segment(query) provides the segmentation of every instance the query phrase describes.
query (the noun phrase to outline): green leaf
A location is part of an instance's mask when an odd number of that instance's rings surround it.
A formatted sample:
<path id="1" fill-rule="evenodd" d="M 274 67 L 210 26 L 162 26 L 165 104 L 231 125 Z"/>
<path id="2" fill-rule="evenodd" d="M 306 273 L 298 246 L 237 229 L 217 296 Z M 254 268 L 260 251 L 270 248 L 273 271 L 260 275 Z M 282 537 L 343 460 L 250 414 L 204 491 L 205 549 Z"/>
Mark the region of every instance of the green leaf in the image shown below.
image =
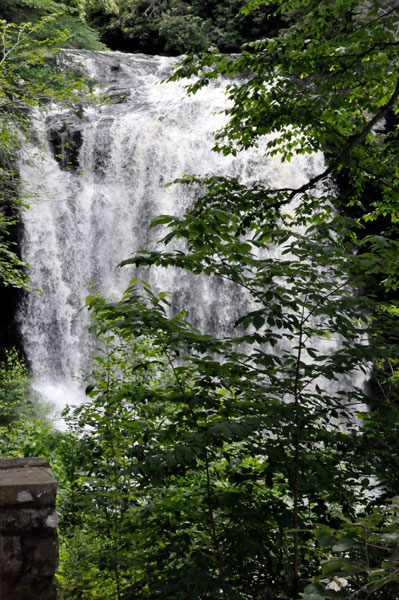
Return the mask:
<path id="1" fill-rule="evenodd" d="M 359 544 L 355 538 L 349 534 L 347 534 L 342 537 L 333 545 L 332 550 L 335 552 L 346 552 L 346 551 L 359 546 Z"/>

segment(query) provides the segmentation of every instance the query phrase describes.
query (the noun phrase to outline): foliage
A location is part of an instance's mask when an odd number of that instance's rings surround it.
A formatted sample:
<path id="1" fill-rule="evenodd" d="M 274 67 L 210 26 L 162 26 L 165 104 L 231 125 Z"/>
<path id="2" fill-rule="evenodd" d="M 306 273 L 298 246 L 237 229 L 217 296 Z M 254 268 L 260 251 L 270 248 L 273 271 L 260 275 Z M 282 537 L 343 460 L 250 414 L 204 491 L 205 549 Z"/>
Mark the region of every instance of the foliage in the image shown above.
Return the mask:
<path id="1" fill-rule="evenodd" d="M 4 123 L 2 128 L 3 134 L 2 147 L 9 156 L 15 146 L 18 133 L 17 128 L 28 120 L 27 109 L 54 101 L 73 104 L 84 90 L 84 81 L 76 77 L 76 73 L 66 72 L 57 64 L 54 58 L 61 45 L 65 42 L 68 36 L 67 32 L 58 32 L 57 36 L 43 41 L 40 34 L 47 23 L 54 21 L 54 16 L 42 18 L 38 24 L 26 23 L 19 25 L 1 20 L 1 58 L 0 63 L 1 87 L 0 106 L 2 117 L 10 119 L 8 135 Z"/>
<path id="2" fill-rule="evenodd" d="M 370 514 L 364 514 L 353 522 L 348 519 L 341 518 L 341 526 L 338 532 L 327 527 L 320 527 L 317 533 L 319 544 L 323 547 L 331 548 L 331 554 L 328 560 L 324 563 L 321 574 L 313 584 L 309 585 L 301 596 L 305 600 L 322 600 L 326 598 L 348 599 L 371 598 L 385 598 L 391 593 L 396 594 L 399 577 L 399 540 L 398 497 L 394 497 L 389 505 L 383 508 L 374 509 Z"/>
<path id="3" fill-rule="evenodd" d="M 353 277 L 354 265 L 345 240 L 336 234 L 350 223 L 323 207 L 309 217 L 284 215 L 268 224 L 253 222 L 245 236 L 236 200 L 238 182 L 228 195 L 226 181 L 219 181 L 219 197 L 214 180 L 212 187 L 183 218 L 161 217 L 154 224 L 168 224 L 167 242 L 176 237 L 186 240 L 186 252 L 145 252 L 124 263 L 176 266 L 228 279 L 249 292 L 255 306 L 235 324 L 245 327 L 232 338 L 218 340 L 191 328 L 182 315 L 169 317 L 167 296 L 155 296 L 146 284 L 142 295 L 134 282 L 120 302 L 110 305 L 96 297 L 88 299 L 105 331 L 148 339 L 169 360 L 169 376 L 155 386 L 129 377 L 108 396 L 108 383 L 87 388 L 93 400 L 76 411 L 80 426 L 91 427 L 89 443 L 96 461 L 89 484 L 98 503 L 121 517 L 114 554 L 121 569 L 120 598 L 297 598 L 300 579 L 315 575 L 321 555 L 309 533 L 320 520 L 334 527 L 337 512 L 352 518 L 369 483 L 370 465 L 358 459 L 361 437 L 350 414 L 366 401 L 361 390 L 336 381 L 344 374 L 364 368 L 374 352 L 364 334 L 369 324 L 370 300 L 351 291 L 360 287 L 361 270 Z M 95 522 L 104 536 L 107 521 L 96 516 Z M 125 503 L 122 510 L 110 509 L 116 496 Z M 154 361 L 143 356 L 139 365 L 148 370 Z M 107 433 L 117 440 L 110 453 Z M 107 475 L 103 460 L 112 462 Z M 135 570 L 127 572 L 124 560 Z"/>
<path id="4" fill-rule="evenodd" d="M 376 127 L 383 127 L 383 120 L 392 109 L 396 113 L 399 91 L 393 66 L 397 60 L 396 32 L 398 25 L 397 11 L 384 7 L 384 2 L 356 0 L 326 4 L 306 1 L 295 3 L 295 9 L 281 2 L 277 12 L 296 21 L 272 40 L 262 40 L 249 44 L 236 60 L 216 53 L 205 56 L 199 65 L 193 56 L 187 58 L 178 72 L 179 77 L 191 75 L 206 66 L 206 75 L 189 88 L 193 92 L 218 75 L 248 75 L 246 82 L 232 83 L 228 91 L 234 105 L 227 112 L 230 118 L 228 126 L 218 136 L 217 149 L 227 153 L 256 144 L 260 136 L 270 134 L 266 146 L 266 155 L 280 154 L 283 160 L 289 160 L 295 153 L 310 153 L 321 150 L 326 154 L 326 169 L 297 190 L 277 190 L 265 199 L 262 209 L 287 203 L 297 196 L 306 203 L 305 192 L 311 192 L 317 183 L 344 168 L 350 173 L 351 195 L 346 199 L 350 203 L 358 203 L 368 181 L 378 181 L 381 193 L 364 216 L 368 220 L 382 214 L 397 221 L 397 207 L 393 200 L 396 196 L 397 168 L 392 155 L 395 151 L 396 127 L 391 131 L 376 131 Z M 251 5 L 270 5 L 266 0 Z"/>
<path id="5" fill-rule="evenodd" d="M 95 323 L 100 354 L 94 358 L 90 384 L 87 388 L 88 399 L 86 403 L 66 412 L 65 417 L 71 431 L 58 450 L 64 468 L 61 507 L 61 528 L 64 533 L 63 542 L 64 559 L 59 576 L 61 598 L 119 598 L 127 576 L 132 574 L 133 566 L 128 563 L 132 558 L 131 537 L 126 529 L 128 518 L 126 511 L 135 500 L 136 486 L 131 467 L 134 456 L 134 447 L 142 437 L 142 422 L 136 413 L 136 398 L 132 395 L 143 386 L 155 387 L 161 378 L 157 367 L 163 364 L 158 353 L 146 339 L 138 343 L 131 335 L 122 340 L 112 331 L 102 334 L 100 323 Z M 81 555 L 83 559 L 76 564 L 76 555 Z"/>
<path id="6" fill-rule="evenodd" d="M 41 18 L 35 23 L 24 22 L 19 25 L 4 20 L 0 21 L 0 176 L 1 183 L 0 204 L 0 273 L 2 285 L 11 285 L 15 287 L 25 287 L 29 285 L 23 270 L 24 265 L 18 255 L 17 247 L 18 211 L 21 206 L 19 195 L 19 184 L 17 166 L 17 159 L 20 153 L 24 137 L 27 133 L 30 121 L 30 109 L 37 106 L 43 106 L 53 101 L 61 102 L 66 106 L 81 104 L 86 91 L 85 82 L 78 74 L 66 69 L 56 59 L 56 53 L 69 37 L 67 31 L 57 31 L 55 36 L 47 37 L 47 28 L 55 19 L 54 15 Z"/>
<path id="7" fill-rule="evenodd" d="M 0 18 L 19 25 L 29 22 L 36 25 L 42 20 L 52 15 L 57 18 L 45 22 L 37 35 L 42 41 L 59 37 L 60 33 L 64 34 L 65 38 L 62 42 L 62 47 L 75 47 L 90 50 L 101 50 L 106 48 L 98 39 L 98 34 L 84 21 L 84 7 L 82 2 L 73 0 L 67 0 L 63 2 L 58 0 L 2 0 L 0 8 Z"/>
<path id="8" fill-rule="evenodd" d="M 296 188 L 271 188 L 257 184 L 247 187 L 232 179 L 184 177 L 180 184 L 202 186 L 202 195 L 184 217 L 162 216 L 153 223 L 168 227 L 163 243 L 184 242 L 184 249 L 142 253 L 122 263 L 145 267 L 175 267 L 223 279 L 247 292 L 251 306 L 236 322 L 231 337 L 217 339 L 193 329 L 183 316 L 170 316 L 167 298 L 132 284 L 120 302 L 108 304 L 95 297 L 89 301 L 106 330 L 149 340 L 167 357 L 172 375 L 158 385 L 131 381 L 111 393 L 116 405 L 108 411 L 109 396 L 97 387 L 87 390 L 97 402 L 95 412 L 83 410 L 80 424 L 98 424 L 97 469 L 92 474 L 112 500 L 125 501 L 124 511 L 114 508 L 108 516 L 118 522 L 118 536 L 108 528 L 107 539 L 115 543 L 114 577 L 119 598 L 161 598 L 296 599 L 306 582 L 317 575 L 319 561 L 328 560 L 323 575 L 349 580 L 347 555 L 335 573 L 326 548 L 316 546 L 313 530 L 321 523 L 338 541 L 334 553 L 350 529 L 356 541 L 365 537 L 356 516 L 372 502 L 364 494 L 381 471 L 384 453 L 373 463 L 368 443 L 375 436 L 382 436 L 388 424 L 379 418 L 393 398 L 368 397 L 355 385 L 356 371 L 398 363 L 397 338 L 386 334 L 396 328 L 396 314 L 389 293 L 397 287 L 397 127 L 384 128 L 384 119 L 397 114 L 399 91 L 396 74 L 398 14 L 393 5 L 377 1 L 323 2 L 277 2 L 276 18 L 285 19 L 288 26 L 272 39 L 250 43 L 238 57 L 228 57 L 215 50 L 201 57 L 187 56 L 175 77 L 201 75 L 189 88 L 192 93 L 219 75 L 240 77 L 230 84 L 229 124 L 217 136 L 216 149 L 227 154 L 257 144 L 264 135 L 265 156 L 277 154 L 289 161 L 295 153 L 325 152 L 325 168 Z M 374 578 L 374 571 L 365 570 L 360 553 L 353 555 L 358 566 L 351 586 L 357 584 L 367 597 L 372 588 L 387 600 L 395 597 L 396 566 L 367 546 L 374 566 L 391 569 Z M 121 429 L 110 421 L 123 405 L 130 415 L 123 427 L 125 444 L 122 455 L 109 450 L 104 437 Z M 338 214 L 332 209 L 336 197 L 331 178 L 345 172 L 349 187 Z M 345 594 L 316 580 L 303 593 L 307 600 Z M 375 517 L 362 518 L 375 536 L 384 535 L 380 508 Z M 272 6 L 268 0 L 250 2 L 247 10 Z M 108 520 L 96 519 L 104 536 Z M 352 414 L 365 421 L 364 435 Z M 392 230 L 383 229 L 384 219 L 393 222 Z M 369 414 L 364 410 L 366 401 L 376 409 Z M 105 502 L 97 490 L 98 506 Z M 376 193 L 370 198 L 370 184 Z"/>
<path id="9" fill-rule="evenodd" d="M 0 364 L 0 455 L 7 456 L 44 456 L 48 458 L 53 456 L 56 436 L 48 419 L 51 413 L 51 408 L 39 400 L 38 395 L 31 389 L 31 383 L 25 363 L 18 352 L 13 348 L 4 351 L 4 359 Z"/>
<path id="10" fill-rule="evenodd" d="M 63 600 L 69 599 L 74 600 L 78 598 L 82 600 L 110 600 L 114 597 L 115 583 L 107 570 L 102 567 L 99 557 L 105 556 L 109 549 L 104 543 L 104 539 L 99 537 L 95 531 L 84 529 L 76 529 L 71 535 L 60 538 L 60 568 L 57 574 L 59 597 Z"/>
<path id="11" fill-rule="evenodd" d="M 0 427 L 1 438 L 0 453 L 5 457 L 43 457 L 50 461 L 53 466 L 57 464 L 57 449 L 58 434 L 54 429 L 52 422 L 52 412 L 51 407 L 40 402 L 36 394 L 32 394 L 30 400 L 27 398 L 27 406 L 21 410 L 21 414 L 16 415 L 14 420 L 10 420 L 8 424 Z"/>
<path id="12" fill-rule="evenodd" d="M 386 497 L 396 496 L 399 490 L 399 481 L 398 476 L 399 458 L 397 450 L 397 442 L 399 430 L 398 375 L 398 358 L 395 351 L 397 346 L 398 332 L 398 317 L 395 296 L 393 293 L 391 303 L 382 302 L 376 312 L 374 321 L 373 344 L 381 348 L 386 347 L 386 340 L 388 339 L 394 352 L 390 353 L 388 347 L 380 359 L 375 360 L 373 375 L 371 383 L 374 393 L 369 406 L 369 411 L 362 414 L 364 442 L 364 450 L 368 456 L 368 460 L 373 464 L 384 487 L 384 493 Z"/>
<path id="13" fill-rule="evenodd" d="M 111 48 L 132 51 L 140 51 L 152 54 L 156 53 L 177 54 L 200 51 L 212 45 L 216 46 L 226 53 L 237 50 L 244 41 L 257 39 L 261 36 L 273 33 L 280 22 L 273 18 L 267 19 L 270 15 L 270 9 L 261 10 L 258 14 L 244 15 L 239 12 L 245 4 L 244 0 L 225 0 L 217 2 L 213 0 L 193 0 L 186 2 L 179 0 L 118 0 L 112 7 L 99 1 L 87 3 L 87 19 L 91 24 L 102 32 L 102 38 Z"/>
<path id="14" fill-rule="evenodd" d="M 32 408 L 34 397 L 30 389 L 30 382 L 25 364 L 15 349 L 5 350 L 5 357 L 4 361 L 0 363 L 0 424 L 3 426 L 7 425 L 18 417 L 18 415 L 24 416 L 32 412 Z"/>
<path id="15" fill-rule="evenodd" d="M 250 43 L 238 57 L 229 58 L 215 51 L 200 58 L 188 57 L 178 71 L 176 77 L 201 76 L 188 88 L 192 93 L 219 75 L 246 76 L 228 87 L 233 106 L 227 110 L 229 121 L 225 129 L 218 133 L 215 150 L 229 154 L 254 145 L 265 135 L 266 156 L 278 154 L 288 162 L 294 154 L 321 151 L 325 154 L 325 169 L 296 188 L 241 188 L 233 181 L 205 180 L 208 192 L 196 215 L 196 220 L 162 219 L 173 229 L 167 241 L 175 235 L 188 238 L 189 252 L 186 256 L 164 254 L 161 258 L 136 259 L 136 264 L 174 264 L 207 272 L 214 272 L 215 256 L 222 257 L 219 275 L 228 276 L 233 272 L 226 258 L 226 237 L 223 231 L 216 240 L 206 231 L 209 249 L 202 253 L 193 241 L 195 228 L 203 217 L 209 219 L 208 208 L 232 211 L 238 218 L 237 234 L 242 235 L 248 230 L 255 230 L 254 237 L 262 235 L 265 223 L 277 221 L 282 208 L 295 200 L 297 223 L 313 218 L 320 208 L 338 203 L 331 194 L 331 177 L 346 184 L 340 195 L 340 212 L 357 220 L 341 225 L 339 237 L 347 242 L 348 276 L 359 277 L 356 293 L 363 291 L 371 302 L 367 332 L 379 390 L 368 402 L 372 408 L 372 413 L 359 412 L 365 424 L 360 453 L 371 471 L 375 469 L 389 493 L 397 489 L 397 480 L 388 472 L 399 463 L 395 437 L 397 417 L 397 305 L 393 296 L 398 284 L 397 257 L 398 253 L 397 206 L 398 163 L 396 139 L 399 90 L 396 69 L 398 47 L 397 34 L 399 23 L 396 3 L 354 0 L 350 2 L 279 2 L 276 14 L 287 20 L 288 26 L 272 39 Z M 389 584 L 396 572 L 392 563 L 376 585 L 381 585 L 381 597 L 387 598 L 396 593 Z M 375 581 L 368 571 L 360 586 L 365 597 L 374 592 Z M 305 597 L 335 597 L 331 590 L 327 592 L 316 582 Z M 248 11 L 271 3 L 261 0 L 248 3 Z M 322 216 L 321 220 L 328 226 L 328 218 Z M 388 377 L 382 374 L 393 368 Z M 317 264 L 324 265 L 318 256 Z"/>

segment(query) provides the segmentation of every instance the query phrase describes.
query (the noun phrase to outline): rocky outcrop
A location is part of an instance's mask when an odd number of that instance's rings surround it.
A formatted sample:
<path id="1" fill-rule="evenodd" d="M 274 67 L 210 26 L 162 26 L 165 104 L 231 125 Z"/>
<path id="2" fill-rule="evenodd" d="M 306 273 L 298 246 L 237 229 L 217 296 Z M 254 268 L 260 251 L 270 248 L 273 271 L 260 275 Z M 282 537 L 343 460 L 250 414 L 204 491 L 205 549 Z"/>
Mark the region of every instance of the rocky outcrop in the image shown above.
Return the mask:
<path id="1" fill-rule="evenodd" d="M 58 564 L 57 517 L 55 505 L 57 485 L 52 471 L 47 460 L 34 458 L 0 459 L 0 600 L 55 600 L 57 595 L 55 581 L 55 574 Z"/>
<path id="2" fill-rule="evenodd" d="M 82 145 L 82 133 L 79 127 L 80 126 L 72 121 L 70 123 L 64 122 L 58 129 L 53 127 L 49 129 L 48 135 L 51 147 L 55 158 L 60 165 L 62 170 L 70 171 L 77 170 L 79 166 L 79 152 Z"/>

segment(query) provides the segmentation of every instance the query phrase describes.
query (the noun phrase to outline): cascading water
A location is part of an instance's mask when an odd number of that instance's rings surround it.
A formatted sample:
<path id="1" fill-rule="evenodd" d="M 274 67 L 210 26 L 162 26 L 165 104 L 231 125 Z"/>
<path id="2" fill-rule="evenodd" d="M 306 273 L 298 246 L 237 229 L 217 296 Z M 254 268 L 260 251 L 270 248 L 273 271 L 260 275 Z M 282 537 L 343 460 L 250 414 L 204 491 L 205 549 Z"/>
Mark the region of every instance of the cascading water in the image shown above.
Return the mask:
<path id="1" fill-rule="evenodd" d="M 149 228 L 151 220 L 159 214 L 179 214 L 193 201 L 187 194 L 187 186 L 163 187 L 166 183 L 185 174 L 211 174 L 236 176 L 243 182 L 262 181 L 274 187 L 298 187 L 322 167 L 322 156 L 304 156 L 283 164 L 277 159 L 260 159 L 261 151 L 255 148 L 232 157 L 211 152 L 215 131 L 223 125 L 225 118 L 220 112 L 227 106 L 224 81 L 215 82 L 192 97 L 185 96 L 183 86 L 176 83 L 160 83 L 171 71 L 177 59 L 117 53 L 68 51 L 65 58 L 83 66 L 112 101 L 86 110 L 81 119 L 56 107 L 49 113 L 36 115 L 34 137 L 21 160 L 21 173 L 25 194 L 31 198 L 31 207 L 24 214 L 23 259 L 29 263 L 32 286 L 40 290 L 26 296 L 18 315 L 25 350 L 31 367 L 36 389 L 45 397 L 61 407 L 82 397 L 84 385 L 77 382 L 86 366 L 93 344 L 87 331 L 88 315 L 84 308 L 90 286 L 110 300 L 120 297 L 134 273 L 127 268 L 114 270 L 120 261 L 140 249 L 155 247 L 154 231 Z M 237 312 L 238 294 L 228 294 L 205 279 L 182 276 L 180 272 L 157 269 L 148 280 L 157 288 L 178 293 L 178 306 L 188 311 L 190 320 L 207 328 L 221 331 Z"/>

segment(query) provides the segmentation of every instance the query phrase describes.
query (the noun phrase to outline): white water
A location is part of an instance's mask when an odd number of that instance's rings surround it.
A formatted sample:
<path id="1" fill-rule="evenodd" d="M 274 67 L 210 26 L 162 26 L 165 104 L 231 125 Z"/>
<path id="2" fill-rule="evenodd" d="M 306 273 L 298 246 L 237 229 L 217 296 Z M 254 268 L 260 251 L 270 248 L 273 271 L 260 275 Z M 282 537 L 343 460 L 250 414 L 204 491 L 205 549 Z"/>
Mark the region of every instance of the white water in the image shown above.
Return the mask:
<path id="1" fill-rule="evenodd" d="M 223 82 L 216 82 L 193 97 L 186 98 L 182 85 L 176 83 L 160 84 L 175 64 L 175 59 L 108 53 L 71 52 L 70 58 L 83 64 L 107 92 L 116 97 L 127 94 L 122 102 L 89 109 L 81 121 L 55 108 L 50 114 L 36 116 L 35 125 L 35 141 L 31 143 L 21 161 L 21 173 L 26 194 L 33 198 L 30 209 L 24 213 L 23 259 L 29 263 L 32 285 L 41 291 L 28 295 L 19 310 L 18 318 L 25 348 L 37 389 L 47 399 L 61 408 L 82 398 L 84 385 L 80 381 L 93 345 L 86 330 L 88 322 L 85 300 L 92 287 L 110 300 L 120 296 L 135 273 L 127 267 L 114 271 L 118 263 L 140 249 L 153 248 L 160 233 L 148 228 L 151 220 L 159 214 L 180 214 L 191 202 L 186 185 L 163 188 L 164 184 L 186 173 L 232 175 L 245 182 L 264 181 L 274 187 L 298 187 L 323 166 L 321 156 L 303 156 L 283 164 L 277 159 L 260 159 L 260 150 L 253 149 L 231 158 L 211 152 L 214 133 L 224 122 L 225 117 L 217 113 L 227 106 Z M 147 279 L 159 289 L 177 292 L 176 302 L 180 308 L 188 309 L 190 321 L 222 332 L 236 313 L 240 298 L 211 285 L 205 279 L 185 277 L 170 270 L 158 270 Z M 51 131 L 60 130 L 66 121 L 72 130 L 81 130 L 83 141 L 79 154 L 79 167 L 66 172 L 55 158 L 49 140 Z"/>

